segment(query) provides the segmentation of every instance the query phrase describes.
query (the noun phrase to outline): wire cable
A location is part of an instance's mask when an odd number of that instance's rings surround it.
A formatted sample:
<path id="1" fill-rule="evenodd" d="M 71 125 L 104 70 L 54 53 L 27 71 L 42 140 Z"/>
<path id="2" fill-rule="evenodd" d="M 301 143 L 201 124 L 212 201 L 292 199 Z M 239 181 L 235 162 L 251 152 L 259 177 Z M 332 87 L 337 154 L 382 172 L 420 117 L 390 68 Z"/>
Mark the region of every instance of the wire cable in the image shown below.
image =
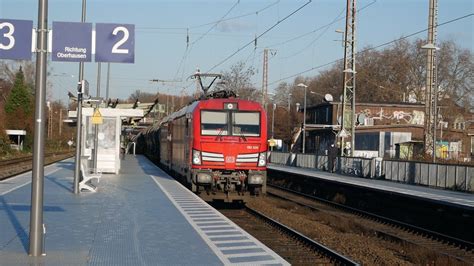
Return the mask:
<path id="1" fill-rule="evenodd" d="M 345 7 L 336 17 L 332 22 L 318 29 L 325 29 L 321 33 L 308 44 L 304 47 L 291 55 L 281 58 L 283 59 L 287 59 L 295 56 L 301 53 L 310 47 L 317 41 L 326 33 L 330 26 L 339 21 L 340 20 L 340 16 L 344 13 L 345 9 Z"/>
<path id="2" fill-rule="evenodd" d="M 209 22 L 204 24 L 188 27 L 191 28 L 197 28 L 210 25 L 217 23 L 241 18 L 253 15 L 262 12 L 279 3 L 281 1 L 279 0 L 276 1 L 254 12 L 251 12 L 243 14 L 228 18 L 219 20 L 220 21 Z"/>
<path id="3" fill-rule="evenodd" d="M 318 66 L 316 66 L 311 68 L 288 76 L 271 82 L 270 81 L 269 85 L 272 85 L 278 82 L 301 75 L 314 70 L 331 65 L 338 62 L 343 60 L 343 58 L 341 58 Z M 402 40 L 406 39 L 427 31 L 430 28 L 425 28 L 427 29 L 420 30 L 411 34 L 393 40 L 388 42 L 383 43 L 374 47 L 370 47 L 362 50 L 356 53 L 356 55 L 385 46 L 396 42 Z M 434 27 L 438 27 L 455 22 L 459 20 L 467 18 L 474 15 L 474 13 L 471 13 L 466 15 L 441 23 L 436 26 L 432 26 Z"/>
<path id="4" fill-rule="evenodd" d="M 266 46 L 269 47 L 273 47 L 283 45 L 299 39 L 316 32 L 327 28 L 328 27 L 344 19 L 346 17 L 342 17 L 328 24 L 322 26 L 313 30 L 294 37 L 288 40 L 278 43 Z M 377 0 L 374 0 L 374 1 L 364 6 L 357 11 L 360 12 L 370 6 L 376 3 Z M 345 11 L 345 8 L 342 10 Z"/>
<path id="5" fill-rule="evenodd" d="M 302 9 L 312 2 L 312 0 L 310 0 L 286 16 L 282 19 L 279 20 L 273 25 L 267 29 L 255 38 L 257 39 L 261 37 L 270 31 L 284 21 L 295 14 Z M 252 39 L 252 40 L 243 46 L 238 49 L 233 53 L 222 60 L 206 72 L 208 72 L 212 71 L 212 70 L 221 65 L 225 62 L 244 49 L 255 42 L 255 39 Z"/>
<path id="6" fill-rule="evenodd" d="M 203 38 L 212 30 L 231 12 L 240 2 L 240 0 L 238 0 L 221 18 L 221 19 L 216 22 L 202 35 L 197 39 L 191 43 L 191 47 L 192 46 Z"/>

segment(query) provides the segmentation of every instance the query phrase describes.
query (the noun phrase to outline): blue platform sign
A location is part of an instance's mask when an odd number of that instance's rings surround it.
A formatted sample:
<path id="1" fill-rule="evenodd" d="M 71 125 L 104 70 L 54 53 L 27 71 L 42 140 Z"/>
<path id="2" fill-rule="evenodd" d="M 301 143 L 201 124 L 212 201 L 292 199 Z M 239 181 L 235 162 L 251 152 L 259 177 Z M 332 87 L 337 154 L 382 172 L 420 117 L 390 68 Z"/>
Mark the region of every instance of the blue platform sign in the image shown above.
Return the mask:
<path id="1" fill-rule="evenodd" d="M 52 60 L 55 61 L 78 62 L 91 62 L 92 34 L 92 23 L 60 22 L 53 22 L 52 51 Z"/>
<path id="2" fill-rule="evenodd" d="M 130 63 L 134 63 L 135 35 L 134 31 L 135 27 L 133 24 L 120 24 L 100 23 L 96 23 L 96 47 L 95 62 L 109 62 Z"/>
<path id="3" fill-rule="evenodd" d="M 33 21 L 26 20 L 22 20 L 0 19 L 0 59 L 8 59 L 27 60 L 31 60 L 32 50 L 32 37 Z"/>

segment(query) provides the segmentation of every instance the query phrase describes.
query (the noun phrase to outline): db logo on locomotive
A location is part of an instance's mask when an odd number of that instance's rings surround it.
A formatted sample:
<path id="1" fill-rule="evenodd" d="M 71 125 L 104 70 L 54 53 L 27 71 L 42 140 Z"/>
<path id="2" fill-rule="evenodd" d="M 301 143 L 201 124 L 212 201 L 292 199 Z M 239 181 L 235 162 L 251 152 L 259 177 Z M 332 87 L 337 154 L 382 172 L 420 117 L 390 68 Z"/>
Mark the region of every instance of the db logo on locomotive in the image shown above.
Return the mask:
<path id="1" fill-rule="evenodd" d="M 235 163 L 235 156 L 226 156 L 225 158 L 225 162 L 228 163 Z"/>

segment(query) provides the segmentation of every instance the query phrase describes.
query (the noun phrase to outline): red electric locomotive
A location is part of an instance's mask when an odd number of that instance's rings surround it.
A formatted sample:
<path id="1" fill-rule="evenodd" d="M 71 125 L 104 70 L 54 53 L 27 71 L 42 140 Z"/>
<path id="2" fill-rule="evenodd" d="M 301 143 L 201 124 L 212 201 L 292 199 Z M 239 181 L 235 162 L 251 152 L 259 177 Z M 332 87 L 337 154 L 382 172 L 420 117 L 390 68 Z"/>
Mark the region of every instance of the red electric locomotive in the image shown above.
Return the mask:
<path id="1" fill-rule="evenodd" d="M 259 103 L 230 97 L 232 98 L 210 98 L 196 101 L 165 118 L 160 125 L 160 164 L 181 177 L 184 183 L 194 192 L 198 194 L 205 200 L 222 200 L 226 202 L 239 201 L 246 201 L 247 197 L 266 193 L 266 164 L 267 142 L 267 124 L 265 111 Z"/>

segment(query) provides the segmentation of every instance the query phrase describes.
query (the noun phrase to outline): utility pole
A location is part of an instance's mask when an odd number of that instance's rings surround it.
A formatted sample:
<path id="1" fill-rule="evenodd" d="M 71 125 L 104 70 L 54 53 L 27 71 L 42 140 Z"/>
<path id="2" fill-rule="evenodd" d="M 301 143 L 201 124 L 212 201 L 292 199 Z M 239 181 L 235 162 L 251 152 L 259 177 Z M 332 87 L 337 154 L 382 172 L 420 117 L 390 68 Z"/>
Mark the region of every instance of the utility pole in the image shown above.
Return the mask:
<path id="1" fill-rule="evenodd" d="M 264 49 L 263 66 L 263 73 L 262 92 L 262 105 L 265 109 L 266 105 L 266 101 L 268 90 L 268 49 L 266 48 Z"/>
<path id="2" fill-rule="evenodd" d="M 437 13 L 437 0 L 430 0 L 429 3 L 428 30 L 428 43 L 421 48 L 427 50 L 427 55 L 425 97 L 425 125 L 424 132 L 425 154 L 431 156 L 434 163 L 436 160 L 436 138 L 437 102 L 436 67 L 436 50 L 438 49 L 436 45 Z"/>
<path id="3" fill-rule="evenodd" d="M 199 99 L 201 92 L 201 90 L 200 79 L 196 79 L 196 84 L 195 99 Z M 195 74 L 195 75 L 199 75 L 200 74 L 200 70 L 201 69 L 197 68 Z"/>
<path id="4" fill-rule="evenodd" d="M 341 138 L 340 147 L 340 154 L 347 156 L 354 156 L 355 144 L 355 110 L 356 102 L 355 104 L 356 80 L 356 71 L 355 67 L 356 61 L 355 57 L 356 53 L 356 0 L 347 0 L 345 33 L 344 44 L 344 59 L 343 82 L 343 95 L 342 110 L 341 129 L 337 136 Z M 345 140 L 349 135 L 351 138 L 351 153 L 344 152 Z"/>

